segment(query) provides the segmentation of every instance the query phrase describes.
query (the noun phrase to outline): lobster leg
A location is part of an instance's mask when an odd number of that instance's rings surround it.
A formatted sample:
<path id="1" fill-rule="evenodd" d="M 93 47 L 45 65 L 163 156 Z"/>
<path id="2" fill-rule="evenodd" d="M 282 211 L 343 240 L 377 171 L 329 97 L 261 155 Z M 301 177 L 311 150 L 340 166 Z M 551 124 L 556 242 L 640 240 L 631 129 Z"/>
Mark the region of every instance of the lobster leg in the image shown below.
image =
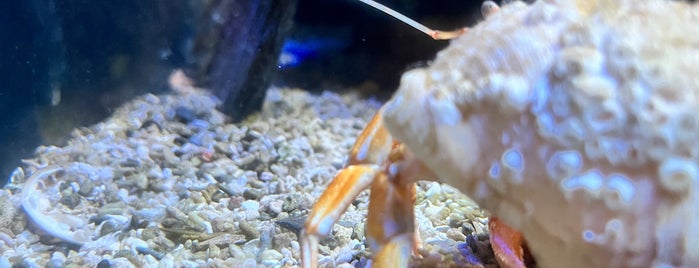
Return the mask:
<path id="1" fill-rule="evenodd" d="M 400 255 L 405 259 L 410 259 L 411 252 L 417 254 L 417 250 L 419 243 L 419 237 L 417 236 L 414 212 L 414 204 L 416 196 L 416 187 L 414 183 L 408 183 L 404 184 L 398 183 L 383 172 L 375 180 L 371 187 L 366 230 L 367 241 L 372 251 L 377 253 L 377 255 Z M 392 267 L 406 267 L 404 266 L 389 265 Z M 407 241 L 405 237 L 411 237 Z M 375 257 L 374 260 L 380 260 Z"/>
<path id="2" fill-rule="evenodd" d="M 339 172 L 315 204 L 312 209 L 301 236 L 302 252 L 302 267 L 316 267 L 318 259 L 317 255 L 318 249 L 319 237 L 326 236 L 331 232 L 332 227 L 359 193 L 370 186 L 378 170 L 378 166 L 374 165 L 357 165 L 353 166 L 349 166 Z"/>
<path id="3" fill-rule="evenodd" d="M 522 234 L 505 223 L 498 218 L 493 216 L 490 219 L 488 224 L 490 236 L 490 242 L 494 252 L 497 261 L 500 267 L 509 268 L 527 268 L 525 260 L 532 261 L 526 250 L 526 244 Z"/>
<path id="4" fill-rule="evenodd" d="M 420 171 L 424 166 L 420 164 L 415 164 L 416 160 L 401 144 L 394 142 L 383 125 L 379 111 L 360 135 L 351 152 L 347 167 L 341 170 L 331 182 L 312 209 L 301 236 L 302 248 L 302 267 L 316 267 L 319 238 L 328 235 L 335 223 L 360 192 L 371 186 L 369 209 L 366 229 L 367 241 L 371 249 L 379 255 L 391 258 L 376 258 L 375 266 L 405 267 L 404 262 L 410 259 L 411 252 L 416 254 L 420 243 L 416 231 L 414 213 L 414 204 L 416 196 L 415 175 L 426 174 Z M 392 257 L 401 256 L 400 260 Z"/>
<path id="5" fill-rule="evenodd" d="M 341 170 L 331 182 L 312 208 L 300 238 L 302 246 L 301 251 L 302 267 L 316 267 L 319 238 L 327 235 L 331 232 L 332 227 L 359 193 L 369 187 L 374 181 L 377 176 L 385 177 L 379 164 L 385 162 L 394 145 L 393 140 L 385 129 L 382 124 L 380 113 L 377 113 L 360 135 L 351 150 L 348 166 Z"/>

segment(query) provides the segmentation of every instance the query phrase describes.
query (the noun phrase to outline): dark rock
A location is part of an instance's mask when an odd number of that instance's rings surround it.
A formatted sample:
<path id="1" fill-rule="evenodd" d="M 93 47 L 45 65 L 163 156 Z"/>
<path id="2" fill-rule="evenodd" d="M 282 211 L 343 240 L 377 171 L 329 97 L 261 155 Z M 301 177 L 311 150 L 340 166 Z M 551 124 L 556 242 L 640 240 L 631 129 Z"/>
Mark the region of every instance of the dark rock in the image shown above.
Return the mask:
<path id="1" fill-rule="evenodd" d="M 155 126 L 160 131 L 162 131 L 162 127 L 156 122 L 152 120 L 147 120 L 141 125 L 140 129 L 147 129 L 151 127 L 151 126 Z"/>
<path id="2" fill-rule="evenodd" d="M 264 194 L 261 190 L 257 189 L 246 189 L 243 193 L 243 197 L 248 200 L 260 200 L 261 198 Z"/>
<path id="3" fill-rule="evenodd" d="M 291 231 L 299 235 L 304 226 L 305 222 L 307 218 L 307 214 L 302 216 L 293 216 L 283 219 L 276 221 L 275 223 L 281 227 Z"/>
<path id="4" fill-rule="evenodd" d="M 260 109 L 266 92 L 273 79 L 286 31 L 290 29 L 297 0 L 270 0 L 266 1 L 236 0 L 231 1 L 215 0 L 206 2 L 205 6 L 200 8 L 198 16 L 200 23 L 197 30 L 198 35 L 194 43 L 194 67 L 190 71 L 197 82 L 212 90 L 223 102 L 221 110 L 235 121 L 239 121 L 251 113 Z"/>
<path id="5" fill-rule="evenodd" d="M 183 137 L 176 137 L 175 139 L 174 137 L 173 143 L 177 145 L 181 145 L 179 146 L 186 144 L 188 141 L 188 139 Z"/>
<path id="6" fill-rule="evenodd" d="M 110 261 L 108 259 L 104 259 L 102 260 L 98 263 L 96 267 L 99 268 L 110 268 L 111 266 Z"/>
<path id="7" fill-rule="evenodd" d="M 136 249 L 137 252 L 141 254 L 148 255 L 150 255 L 154 257 L 158 260 L 160 260 L 165 257 L 166 253 L 149 248 L 137 246 Z"/>
<path id="8" fill-rule="evenodd" d="M 177 107 L 175 110 L 175 117 L 178 121 L 186 124 L 196 119 L 197 117 L 196 113 L 192 110 L 186 107 Z"/>
<path id="9" fill-rule="evenodd" d="M 131 158 L 127 158 L 125 161 L 120 164 L 123 167 L 127 167 L 138 168 L 141 166 L 141 162 L 139 160 Z"/>
<path id="10" fill-rule="evenodd" d="M 80 205 L 81 200 L 79 196 L 75 194 L 70 194 L 72 195 L 63 196 L 61 197 L 59 202 L 69 208 L 74 209 L 79 203 Z"/>

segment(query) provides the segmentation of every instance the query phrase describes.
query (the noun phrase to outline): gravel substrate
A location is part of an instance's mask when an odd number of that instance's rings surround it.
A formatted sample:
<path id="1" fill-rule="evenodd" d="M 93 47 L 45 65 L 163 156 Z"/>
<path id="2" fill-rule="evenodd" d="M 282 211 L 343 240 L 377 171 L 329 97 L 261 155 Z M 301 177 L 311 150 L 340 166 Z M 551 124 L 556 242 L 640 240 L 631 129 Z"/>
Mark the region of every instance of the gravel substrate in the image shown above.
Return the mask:
<path id="1" fill-rule="evenodd" d="M 0 191 L 0 267 L 23 265 L 18 267 L 275 267 L 297 266 L 299 262 L 299 242 L 296 234 L 314 202 L 334 175 L 344 164 L 350 146 L 381 103 L 363 99 L 356 95 L 327 93 L 312 95 L 300 90 L 272 88 L 268 93 L 263 112 L 240 124 L 231 124 L 215 108 L 219 102 L 206 92 L 182 85 L 170 94 L 142 96 L 124 105 L 105 121 L 91 127 L 75 129 L 65 147 L 46 146 L 37 148 L 35 158 L 26 160 L 12 175 L 10 183 Z M 487 245 L 485 216 L 474 204 L 452 188 L 437 183 L 421 182 L 416 205 L 416 215 L 423 244 L 422 257 L 412 260 L 418 266 L 471 266 L 481 262 L 490 267 L 493 262 Z M 365 248 L 363 231 L 368 197 L 366 192 L 361 194 L 335 226 L 332 235 L 321 242 L 319 263 L 325 267 L 363 267 L 369 264 L 371 253 Z"/>

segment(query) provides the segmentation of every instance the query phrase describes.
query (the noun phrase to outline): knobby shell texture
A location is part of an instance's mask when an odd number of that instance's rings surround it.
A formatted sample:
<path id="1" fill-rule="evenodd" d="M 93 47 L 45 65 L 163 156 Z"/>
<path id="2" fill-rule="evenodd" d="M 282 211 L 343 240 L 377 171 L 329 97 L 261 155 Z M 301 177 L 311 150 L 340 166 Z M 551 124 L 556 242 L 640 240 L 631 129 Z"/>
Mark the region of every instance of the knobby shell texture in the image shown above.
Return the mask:
<path id="1" fill-rule="evenodd" d="M 115 267 L 249 267 L 287 267 L 299 265 L 299 244 L 295 232 L 301 228 L 307 213 L 328 182 L 344 164 L 349 148 L 380 104 L 375 101 L 361 99 L 355 94 L 340 95 L 326 92 L 318 96 L 300 90 L 272 88 L 268 93 L 262 113 L 240 124 L 230 124 L 215 108 L 219 101 L 203 91 L 187 87 L 165 95 L 145 95 L 126 104 L 105 121 L 90 127 L 74 129 L 66 146 L 39 146 L 35 155 L 14 172 L 10 183 L 0 191 L 0 267 L 22 264 L 31 267 L 94 267 L 99 264 Z M 423 262 L 427 267 L 439 262 L 492 262 L 484 240 L 485 215 L 453 188 L 435 183 L 425 183 L 420 185 L 416 212 L 425 249 Z M 368 194 L 362 194 L 334 228 L 332 236 L 322 241 L 320 262 L 325 268 L 351 264 L 361 267 L 369 263 L 369 253 L 363 243 Z"/>
<path id="2" fill-rule="evenodd" d="M 384 109 L 385 123 L 392 134 L 401 140 L 445 182 L 463 191 L 483 207 L 523 232 L 538 263 L 543 267 L 699 267 L 699 152 L 699 27 L 699 6 L 680 1 L 547 0 L 528 4 L 514 2 L 475 26 L 440 53 L 430 67 L 410 71 L 403 76 L 401 87 Z"/>

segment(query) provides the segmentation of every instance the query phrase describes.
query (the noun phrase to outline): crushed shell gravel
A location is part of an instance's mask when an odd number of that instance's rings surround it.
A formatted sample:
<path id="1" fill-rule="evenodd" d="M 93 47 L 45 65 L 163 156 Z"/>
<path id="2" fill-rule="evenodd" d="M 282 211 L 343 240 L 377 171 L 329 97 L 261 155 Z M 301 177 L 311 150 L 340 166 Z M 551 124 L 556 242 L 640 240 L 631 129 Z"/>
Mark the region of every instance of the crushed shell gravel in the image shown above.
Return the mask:
<path id="1" fill-rule="evenodd" d="M 10 183 L 0 191 L 0 267 L 19 265 L 26 267 L 200 267 L 296 267 L 300 260 L 297 234 L 314 202 L 337 171 L 343 167 L 349 149 L 362 129 L 380 105 L 378 101 L 362 98 L 356 93 L 339 94 L 327 92 L 315 95 L 296 89 L 270 88 L 262 112 L 239 124 L 232 124 L 217 110 L 218 100 L 201 89 L 188 88 L 161 95 L 150 94 L 134 99 L 117 110 L 110 118 L 93 126 L 75 129 L 65 147 L 42 146 L 12 174 Z M 413 264 L 424 267 L 457 265 L 466 267 L 495 266 L 487 241 L 486 216 L 471 201 L 449 186 L 431 182 L 419 182 L 416 216 L 423 247 L 420 258 L 414 258 Z M 364 267 L 371 263 L 369 252 L 363 242 L 368 194 L 364 191 L 335 225 L 331 236 L 320 241 L 320 267 Z"/>

